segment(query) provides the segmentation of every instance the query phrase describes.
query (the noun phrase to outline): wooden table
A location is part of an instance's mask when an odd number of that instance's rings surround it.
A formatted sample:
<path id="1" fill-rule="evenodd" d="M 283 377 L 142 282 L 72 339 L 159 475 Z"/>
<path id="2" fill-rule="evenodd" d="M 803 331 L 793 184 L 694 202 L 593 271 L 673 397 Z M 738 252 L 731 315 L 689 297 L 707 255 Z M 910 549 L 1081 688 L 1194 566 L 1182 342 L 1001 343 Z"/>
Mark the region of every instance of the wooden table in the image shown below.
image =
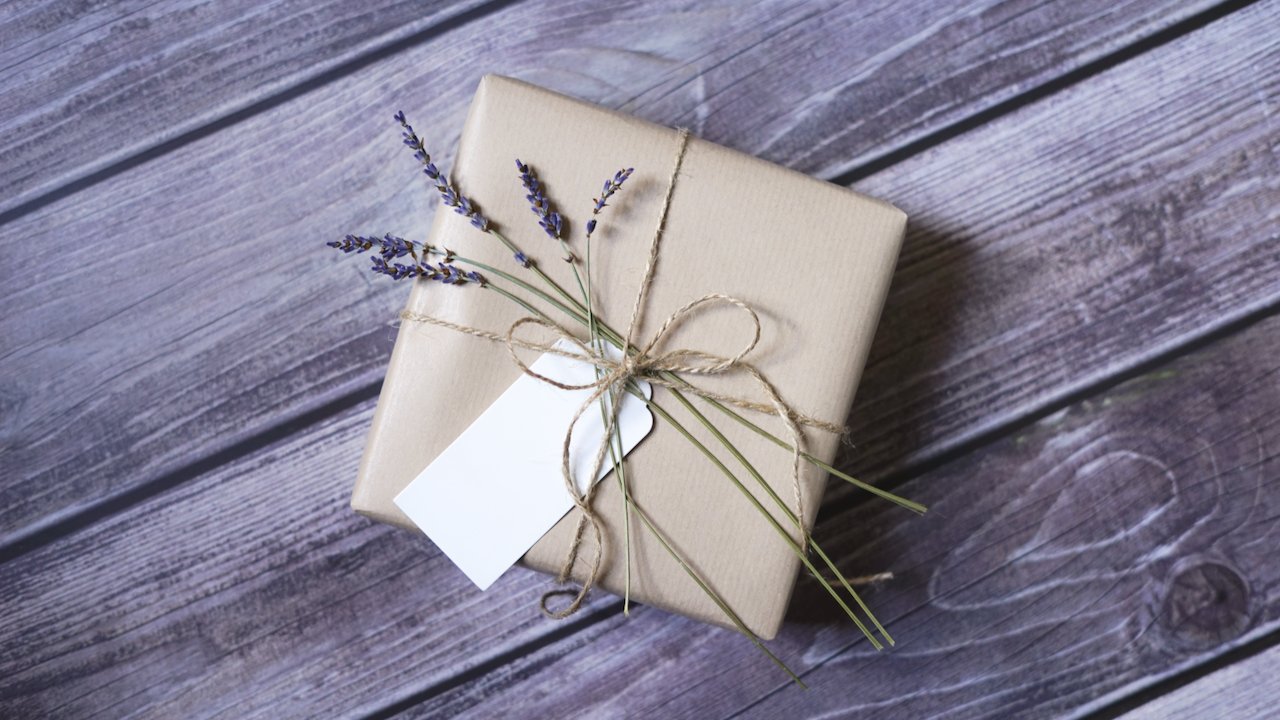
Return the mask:
<path id="1" fill-rule="evenodd" d="M 0 464 L 0 715 L 7 717 L 869 717 L 1245 717 L 1277 712 L 1280 621 L 1280 2 L 930 2 L 480 2 L 125 1 L 116 3 L 12 2 L 0 8 Z M 322 245 L 350 230 L 425 232 L 435 203 L 406 165 L 389 115 L 406 109 L 434 148 L 452 148 L 479 76 L 498 71 L 581 96 L 890 200 L 912 215 L 910 232 L 851 422 L 858 443 L 841 467 L 931 506 L 923 518 L 833 484 L 815 532 L 851 574 L 891 569 L 897 577 L 867 593 L 900 644 L 878 655 L 803 580 L 775 649 L 813 689 L 800 691 L 739 636 L 643 607 L 623 618 L 620 600 L 600 592 L 569 622 L 545 621 L 534 608 L 546 578 L 516 570 L 481 595 L 426 540 L 354 516 L 346 503 L 406 288 L 377 280 Z"/>

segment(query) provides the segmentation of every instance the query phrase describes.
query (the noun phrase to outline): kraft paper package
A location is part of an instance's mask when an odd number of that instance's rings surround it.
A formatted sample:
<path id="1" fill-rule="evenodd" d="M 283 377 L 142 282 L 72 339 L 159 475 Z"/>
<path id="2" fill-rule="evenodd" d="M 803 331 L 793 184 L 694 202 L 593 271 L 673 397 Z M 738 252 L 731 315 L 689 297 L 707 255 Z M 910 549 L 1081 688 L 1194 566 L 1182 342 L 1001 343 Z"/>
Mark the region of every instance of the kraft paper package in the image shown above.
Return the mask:
<path id="1" fill-rule="evenodd" d="M 763 338 L 749 358 L 795 411 L 840 424 L 848 416 L 903 238 L 907 216 L 889 204 L 691 136 L 672 189 L 658 263 L 637 340 L 646 343 L 666 317 L 686 302 L 713 292 L 744 299 L 761 314 Z M 501 76 L 485 76 L 473 100 L 451 174 L 458 188 L 479 205 L 488 219 L 565 288 L 577 288 L 559 245 L 539 229 L 517 178 L 516 157 L 534 167 L 567 224 L 566 235 L 577 252 L 600 184 L 620 168 L 636 168 L 626 187 L 612 199 L 591 242 L 596 311 L 607 322 L 624 331 L 644 270 L 678 149 L 677 131 Z M 782 622 L 801 565 L 796 555 L 750 502 L 683 436 L 659 419 L 652 432 L 626 459 L 630 493 L 673 545 L 760 637 L 773 638 Z M 436 327 L 405 321 L 399 330 L 353 494 L 352 508 L 378 521 L 414 528 L 392 500 L 522 374 L 505 346 Z M 645 529 L 632 520 L 631 599 L 705 622 L 731 627 L 725 615 Z M 415 282 L 406 309 L 502 333 L 524 313 L 492 292 L 465 292 L 437 283 Z M 751 339 L 751 322 L 733 308 L 710 308 L 688 317 L 665 345 L 732 356 Z M 794 498 L 790 453 L 690 397 L 756 466 L 783 500 Z M 427 241 L 516 274 L 522 270 L 506 248 L 453 212 L 437 212 Z M 604 566 L 596 587 L 621 595 L 624 583 L 623 501 L 612 474 L 602 482 L 592 506 L 604 523 Z M 550 574 L 559 571 L 579 517 L 574 509 L 527 552 L 520 564 Z M 805 524 L 811 527 L 823 494 L 826 473 L 805 462 L 801 482 Z M 722 446 L 660 387 L 654 397 L 732 466 Z M 697 384 L 734 395 L 761 398 L 753 379 L 728 375 L 696 379 Z M 840 439 L 829 432 L 807 429 L 808 451 L 825 462 L 833 460 Z M 776 417 L 747 412 L 753 421 L 782 438 L 787 434 Z M 589 532 L 574 575 L 584 577 L 592 550 Z M 754 491 L 785 527 L 792 527 L 756 486 Z M 748 488 L 754 484 L 735 466 Z"/>

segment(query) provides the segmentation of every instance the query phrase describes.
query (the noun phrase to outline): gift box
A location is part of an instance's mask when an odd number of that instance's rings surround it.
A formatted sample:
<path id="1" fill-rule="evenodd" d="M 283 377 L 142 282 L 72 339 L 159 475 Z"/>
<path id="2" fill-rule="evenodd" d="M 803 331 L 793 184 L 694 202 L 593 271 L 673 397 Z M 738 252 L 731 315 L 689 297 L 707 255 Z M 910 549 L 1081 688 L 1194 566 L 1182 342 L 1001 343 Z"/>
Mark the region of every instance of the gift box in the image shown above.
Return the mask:
<path id="1" fill-rule="evenodd" d="M 592 240 L 595 303 L 600 316 L 619 327 L 628 321 L 665 201 L 667 207 L 661 249 L 637 339 L 647 340 L 673 310 L 706 293 L 726 293 L 752 304 L 763 322 L 761 341 L 749 359 L 796 411 L 840 424 L 848 415 L 903 238 L 906 215 L 889 204 L 694 137 L 689 138 L 667 199 L 679 143 L 677 131 L 509 78 L 488 75 L 480 83 L 464 127 L 451 176 L 456 186 L 481 205 L 486 216 L 565 288 L 574 284 L 558 245 L 539 230 L 515 171 L 516 157 L 536 167 L 550 197 L 567 219 L 566 236 L 578 243 L 601 182 L 619 168 L 636 168 Z M 801 562 L 749 500 L 679 433 L 662 421 L 626 459 L 629 491 L 670 542 L 761 638 L 773 638 L 782 622 Z M 439 327 L 405 322 L 399 330 L 352 497 L 354 510 L 379 521 L 414 528 L 392 500 L 522 374 L 505 347 Z M 633 522 L 630 535 L 631 599 L 696 619 L 731 627 L 727 617 L 650 534 Z M 468 292 L 421 281 L 414 283 L 406 309 L 473 326 L 503 331 L 523 313 L 492 293 Z M 667 344 L 731 356 L 751 338 L 751 325 L 730 308 L 709 308 L 683 321 Z M 624 505 L 618 484 L 605 479 L 592 504 L 604 527 L 603 566 L 596 586 L 621 595 L 624 583 Z M 436 212 L 427 242 L 516 272 L 510 251 L 453 212 Z M 785 500 L 794 496 L 791 454 L 734 421 L 716 423 Z M 558 573 L 579 517 L 575 508 L 535 544 L 520 562 L 529 568 Z M 825 488 L 826 473 L 805 462 L 800 480 L 804 524 L 811 527 Z M 698 381 L 721 392 L 759 399 L 760 390 L 749 376 L 727 374 Z M 825 461 L 832 461 L 841 438 L 809 428 L 808 452 Z M 757 414 L 752 420 L 786 438 L 776 418 Z M 723 449 L 697 422 L 685 421 L 712 449 Z M 591 548 L 582 550 L 573 576 L 583 576 Z M 653 399 L 679 409 L 660 386 Z M 783 514 L 765 503 L 785 526 Z"/>

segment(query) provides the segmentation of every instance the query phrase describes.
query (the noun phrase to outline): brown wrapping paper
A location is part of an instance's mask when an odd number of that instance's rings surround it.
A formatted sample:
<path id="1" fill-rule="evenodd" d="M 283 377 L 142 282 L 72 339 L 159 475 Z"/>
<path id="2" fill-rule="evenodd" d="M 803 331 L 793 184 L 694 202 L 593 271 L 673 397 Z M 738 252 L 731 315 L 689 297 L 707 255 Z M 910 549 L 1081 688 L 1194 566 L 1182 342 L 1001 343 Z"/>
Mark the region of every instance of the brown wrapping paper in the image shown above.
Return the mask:
<path id="1" fill-rule="evenodd" d="M 671 200 L 661 252 L 639 339 L 647 340 L 664 318 L 685 302 L 715 291 L 751 302 L 764 322 L 763 340 L 749 359 L 773 382 L 793 409 L 837 423 L 846 419 L 896 261 L 907 217 L 889 204 L 692 137 Z M 463 132 L 452 177 L 493 223 L 567 289 L 577 288 L 556 244 L 537 227 L 514 168 L 517 157 L 534 167 L 566 222 L 571 245 L 580 253 L 584 224 L 602 182 L 620 167 L 635 167 L 635 173 L 602 216 L 592 246 L 597 304 L 605 321 L 625 330 L 676 153 L 676 131 L 507 78 L 488 75 L 479 86 Z M 771 639 L 781 624 L 799 569 L 799 560 L 748 500 L 683 437 L 659 419 L 652 434 L 627 457 L 632 495 L 679 550 L 757 634 Z M 377 520 L 412 528 L 392 499 L 521 374 L 503 346 L 438 328 L 406 322 L 399 331 L 352 498 L 354 510 Z M 729 621 L 637 521 L 632 523 L 632 599 L 724 627 Z M 419 282 L 412 289 L 407 309 L 502 332 L 523 313 L 492 291 Z M 667 345 L 731 356 L 751 338 L 749 323 L 737 310 L 711 309 L 688 319 Z M 699 406 L 750 459 L 785 500 L 793 497 L 790 455 L 710 407 Z M 501 244 L 450 211 L 436 212 L 428 242 L 515 272 L 519 269 Z M 622 498 L 612 474 L 604 479 L 594 504 L 605 525 L 605 566 L 598 586 L 621 595 L 624 581 Z M 575 509 L 538 542 L 521 563 L 544 572 L 558 572 L 577 517 Z M 664 389 L 654 397 L 723 458 L 749 488 L 754 482 Z M 802 480 L 805 523 L 811 526 L 824 490 L 825 474 L 806 463 Z M 698 380 L 706 387 L 759 398 L 752 380 L 739 376 Z M 832 460 L 839 438 L 810 429 L 809 449 L 816 457 Z M 785 435 L 776 418 L 760 415 L 751 418 L 779 436 Z M 592 552 L 589 538 L 576 567 L 581 578 Z"/>

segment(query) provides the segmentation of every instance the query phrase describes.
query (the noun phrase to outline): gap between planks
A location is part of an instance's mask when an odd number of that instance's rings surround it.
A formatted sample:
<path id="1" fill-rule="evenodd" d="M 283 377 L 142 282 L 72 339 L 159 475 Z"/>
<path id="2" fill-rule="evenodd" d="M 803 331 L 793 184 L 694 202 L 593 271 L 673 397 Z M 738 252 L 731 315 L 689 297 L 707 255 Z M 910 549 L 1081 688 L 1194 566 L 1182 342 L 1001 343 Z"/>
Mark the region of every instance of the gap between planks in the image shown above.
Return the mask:
<path id="1" fill-rule="evenodd" d="M 156 144 L 41 193 L 7 210 L 0 211 L 0 227 L 31 213 L 163 156 L 177 149 L 227 129 L 264 112 L 305 95 L 334 81 L 400 53 L 409 48 L 445 34 L 518 3 L 523 0 L 491 0 L 486 3 L 463 11 L 407 36 L 395 39 L 234 111 L 192 128 L 170 139 Z"/>
<path id="2" fill-rule="evenodd" d="M 1229 0 L 1176 23 L 1014 96 L 893 150 L 847 170 L 829 179 L 831 183 L 848 186 L 992 121 L 1049 97 L 1110 69 L 1194 32 L 1239 10 L 1254 4 L 1259 0 Z"/>
<path id="3" fill-rule="evenodd" d="M 1077 716 L 1078 720 L 1117 720 L 1160 698 L 1165 697 L 1200 680 L 1233 666 L 1264 654 L 1273 648 L 1280 647 L 1280 628 L 1265 633 L 1206 661 L 1189 666 L 1127 694 L 1116 697 L 1105 697 L 1098 702 L 1098 707 L 1087 707 Z"/>

